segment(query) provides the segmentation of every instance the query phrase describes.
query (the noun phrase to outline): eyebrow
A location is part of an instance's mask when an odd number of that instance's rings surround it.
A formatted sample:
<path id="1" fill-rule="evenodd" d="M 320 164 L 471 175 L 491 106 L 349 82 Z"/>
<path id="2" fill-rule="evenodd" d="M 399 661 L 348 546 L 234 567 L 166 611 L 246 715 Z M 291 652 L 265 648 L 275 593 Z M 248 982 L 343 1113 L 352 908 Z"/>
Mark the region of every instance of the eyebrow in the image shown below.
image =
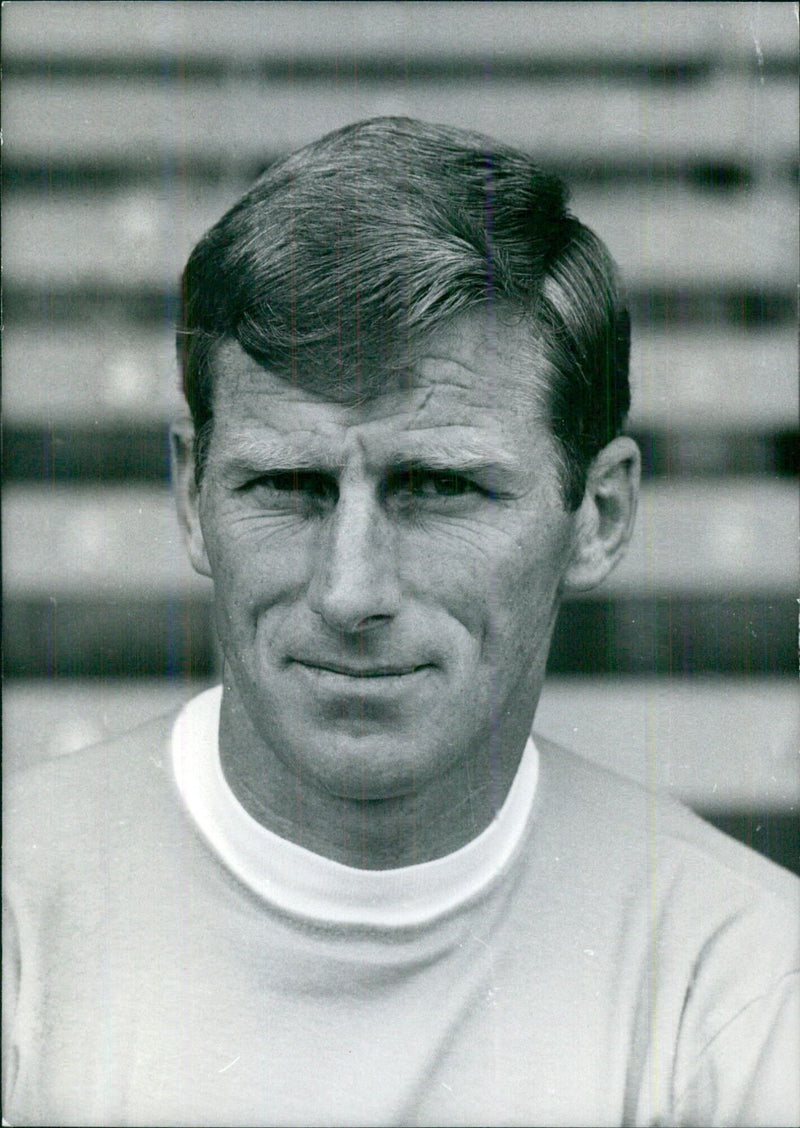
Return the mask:
<path id="1" fill-rule="evenodd" d="M 271 469 L 316 468 L 334 473 L 339 467 L 337 461 L 331 457 L 331 452 L 320 446 L 307 442 L 301 443 L 284 440 L 238 438 L 231 441 L 222 456 L 222 461 L 226 469 L 237 471 L 249 471 L 263 467 Z"/>
<path id="2" fill-rule="evenodd" d="M 505 470 L 512 471 L 518 468 L 518 460 L 512 457 L 509 453 L 495 450 L 490 452 L 477 448 L 466 448 L 462 446 L 445 447 L 436 445 L 436 447 L 417 449 L 390 457 L 386 461 L 387 469 L 394 470 L 409 468 L 425 468 L 433 470 L 477 471 L 486 470 Z"/>

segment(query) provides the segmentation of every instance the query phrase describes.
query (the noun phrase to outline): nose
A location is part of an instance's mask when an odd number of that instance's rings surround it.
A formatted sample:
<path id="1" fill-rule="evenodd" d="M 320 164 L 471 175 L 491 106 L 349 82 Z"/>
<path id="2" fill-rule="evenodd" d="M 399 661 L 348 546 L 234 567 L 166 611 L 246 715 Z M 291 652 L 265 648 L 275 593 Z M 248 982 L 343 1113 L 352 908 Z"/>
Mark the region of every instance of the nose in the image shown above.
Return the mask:
<path id="1" fill-rule="evenodd" d="M 394 536 L 389 518 L 368 483 L 363 481 L 356 483 L 341 484 L 338 499 L 332 511 L 325 519 L 317 547 L 315 565 L 308 591 L 310 608 L 322 617 L 328 626 L 340 631 L 351 632 L 373 629 L 387 623 L 398 613 L 400 590 L 396 566 Z"/>

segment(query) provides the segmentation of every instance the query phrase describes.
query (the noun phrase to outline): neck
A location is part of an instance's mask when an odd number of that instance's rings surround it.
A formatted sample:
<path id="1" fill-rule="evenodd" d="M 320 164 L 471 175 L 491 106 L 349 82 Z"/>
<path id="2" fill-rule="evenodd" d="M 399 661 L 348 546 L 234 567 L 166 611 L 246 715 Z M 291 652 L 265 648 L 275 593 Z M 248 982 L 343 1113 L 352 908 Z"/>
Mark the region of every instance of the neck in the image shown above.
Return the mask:
<path id="1" fill-rule="evenodd" d="M 481 833 L 495 817 L 512 784 L 528 736 L 529 723 L 499 744 L 487 735 L 482 752 L 463 756 L 449 771 L 407 795 L 383 799 L 361 800 L 335 795 L 287 763 L 261 738 L 232 686 L 226 683 L 223 694 L 219 739 L 222 770 L 233 793 L 250 815 L 269 830 L 318 854 L 350 866 L 365 869 L 386 869 L 422 863 L 452 853 Z"/>

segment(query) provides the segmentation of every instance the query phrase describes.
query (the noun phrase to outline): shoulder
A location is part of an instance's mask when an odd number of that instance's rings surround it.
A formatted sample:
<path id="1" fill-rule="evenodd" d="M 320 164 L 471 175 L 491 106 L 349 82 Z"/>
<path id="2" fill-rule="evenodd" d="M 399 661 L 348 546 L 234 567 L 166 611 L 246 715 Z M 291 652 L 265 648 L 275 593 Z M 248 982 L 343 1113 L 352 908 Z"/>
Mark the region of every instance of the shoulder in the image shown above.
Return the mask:
<path id="1" fill-rule="evenodd" d="M 169 747 L 174 713 L 158 718 L 112 740 L 36 765 L 4 781 L 4 874 L 9 882 L 23 874 L 35 883 L 37 872 L 50 883 L 61 866 L 74 872 L 91 867 L 94 856 L 99 856 L 112 837 L 113 826 L 153 826 L 159 812 L 169 807 L 169 800 L 173 793 Z"/>
<path id="2" fill-rule="evenodd" d="M 69 792 L 80 807 L 96 799 L 99 791 L 106 797 L 109 787 L 125 786 L 131 781 L 131 775 L 149 777 L 151 768 L 160 772 L 167 769 L 169 740 L 176 715 L 175 711 L 149 721 L 112 739 L 74 752 L 41 762 L 28 769 L 15 773 L 5 784 L 5 801 L 11 811 L 16 811 L 18 805 L 37 795 L 47 796 Z"/>
<path id="3" fill-rule="evenodd" d="M 613 976 L 648 977 L 653 1008 L 641 1005 L 638 1029 L 642 1046 L 656 1030 L 663 1053 L 675 1045 L 674 1079 L 684 1109 L 690 1110 L 680 1123 L 769 1123 L 747 1112 L 752 1095 L 773 1094 L 763 1108 L 794 1107 L 786 1093 L 786 1077 L 796 1061 L 800 944 L 800 882 L 797 877 L 710 826 L 684 806 L 537 737 L 541 760 L 540 818 L 549 853 L 550 887 L 582 923 L 596 950 L 603 938 L 618 958 Z M 784 1111 L 777 1112 L 773 1123 L 788 1123 Z"/>
<path id="4" fill-rule="evenodd" d="M 667 897 L 667 889 L 691 890 L 699 899 L 736 902 L 741 904 L 784 905 L 796 916 L 800 907 L 800 881 L 796 876 L 714 828 L 681 803 L 594 764 L 564 748 L 537 736 L 535 740 L 540 751 L 543 817 L 547 819 L 565 849 L 574 851 L 585 863 L 593 859 L 609 874 L 633 871 L 656 883 Z"/>

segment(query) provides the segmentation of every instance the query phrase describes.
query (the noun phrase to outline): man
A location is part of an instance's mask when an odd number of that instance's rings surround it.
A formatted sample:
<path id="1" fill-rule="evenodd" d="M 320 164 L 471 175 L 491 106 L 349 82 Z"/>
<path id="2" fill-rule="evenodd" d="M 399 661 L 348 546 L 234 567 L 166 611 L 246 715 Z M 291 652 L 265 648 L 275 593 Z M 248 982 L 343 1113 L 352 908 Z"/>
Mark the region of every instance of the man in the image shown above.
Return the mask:
<path id="1" fill-rule="evenodd" d="M 274 166 L 201 241 L 186 266 L 179 354 L 192 421 L 173 432 L 181 519 L 194 568 L 213 578 L 224 685 L 195 699 L 178 716 L 28 774 L 9 801 L 8 905 L 15 938 L 9 960 L 6 1115 L 12 1124 L 792 1124 L 797 1114 L 797 882 L 678 808 L 529 735 L 561 596 L 599 584 L 624 552 L 634 518 L 639 466 L 636 444 L 619 433 L 628 404 L 628 320 L 604 245 L 565 210 L 564 188 L 521 154 L 471 133 L 384 118 L 343 129 Z"/>

